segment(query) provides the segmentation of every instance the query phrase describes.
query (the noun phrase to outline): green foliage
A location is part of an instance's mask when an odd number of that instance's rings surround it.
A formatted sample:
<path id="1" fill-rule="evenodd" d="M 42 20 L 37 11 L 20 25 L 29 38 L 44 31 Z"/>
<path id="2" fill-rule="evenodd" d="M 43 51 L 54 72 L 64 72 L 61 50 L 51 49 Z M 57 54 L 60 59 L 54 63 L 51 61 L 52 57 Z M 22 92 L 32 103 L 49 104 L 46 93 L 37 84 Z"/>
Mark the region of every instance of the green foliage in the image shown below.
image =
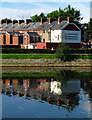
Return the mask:
<path id="1" fill-rule="evenodd" d="M 87 42 L 92 39 L 92 18 L 91 18 L 89 23 L 88 24 L 88 29 L 84 32 L 86 33 L 84 33 L 86 38 L 86 42 Z"/>
<path id="2" fill-rule="evenodd" d="M 23 54 L 25 54 L 23 53 L 28 54 L 38 53 L 42 53 L 46 54 L 51 53 L 51 50 L 49 49 L 35 49 L 35 52 L 34 49 L 26 49 L 12 48 L 3 48 L 2 51 L 2 53 L 6 53 L 4 54 L 9 53 L 20 54 L 18 53 Z M 54 51 L 53 50 L 53 52 L 54 52 Z"/>
<path id="3" fill-rule="evenodd" d="M 69 5 L 64 9 L 59 8 L 58 10 L 52 11 L 53 12 L 49 13 L 46 15 L 43 13 L 42 13 L 39 15 L 35 14 L 37 15 L 31 16 L 32 21 L 35 22 L 40 22 L 41 17 L 47 18 L 47 22 L 48 21 L 50 17 L 54 17 L 56 21 L 57 20 L 59 19 L 57 18 L 62 16 L 64 20 L 67 20 L 67 17 L 70 16 L 74 17 L 76 20 L 77 21 L 81 21 L 79 20 L 84 19 L 80 17 L 80 12 L 81 11 L 77 10 Z"/>
<path id="4" fill-rule="evenodd" d="M 37 15 L 37 14 L 33 16 L 29 17 L 32 19 L 32 22 L 40 22 L 40 21 L 42 17 L 46 18 L 44 13 L 43 12 L 39 14 L 41 15 Z"/>
<path id="5" fill-rule="evenodd" d="M 71 55 L 70 56 L 68 49 L 69 51 L 69 47 L 65 45 L 67 44 L 63 43 L 60 43 L 56 51 L 56 57 L 62 59 L 60 60 L 65 61 L 69 60 L 69 59 Z"/>

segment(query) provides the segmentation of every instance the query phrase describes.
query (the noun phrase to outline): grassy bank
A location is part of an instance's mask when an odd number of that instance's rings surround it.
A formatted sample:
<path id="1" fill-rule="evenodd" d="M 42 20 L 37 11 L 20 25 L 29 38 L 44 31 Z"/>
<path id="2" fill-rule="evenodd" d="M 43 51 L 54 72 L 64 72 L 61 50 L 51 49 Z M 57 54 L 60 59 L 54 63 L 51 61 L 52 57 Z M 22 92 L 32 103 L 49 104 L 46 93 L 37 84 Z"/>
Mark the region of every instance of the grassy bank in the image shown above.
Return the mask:
<path id="1" fill-rule="evenodd" d="M 0 55 L 2 58 L 3 59 L 38 59 L 43 58 L 52 59 L 56 58 L 56 55 L 54 54 L 4 54 Z M 83 55 L 79 54 L 72 54 L 71 57 L 71 59 L 92 59 L 92 55 L 90 54 L 81 54 Z"/>

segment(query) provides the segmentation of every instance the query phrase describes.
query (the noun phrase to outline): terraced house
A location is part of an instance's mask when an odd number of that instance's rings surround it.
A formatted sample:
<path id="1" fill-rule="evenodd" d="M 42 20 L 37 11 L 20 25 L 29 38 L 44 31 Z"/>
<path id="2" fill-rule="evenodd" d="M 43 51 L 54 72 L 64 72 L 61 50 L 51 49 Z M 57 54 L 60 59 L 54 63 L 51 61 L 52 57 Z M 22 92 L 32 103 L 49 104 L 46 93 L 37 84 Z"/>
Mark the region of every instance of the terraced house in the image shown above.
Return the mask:
<path id="1" fill-rule="evenodd" d="M 31 22 L 30 18 L 24 21 L 25 20 L 18 20 L 20 21 L 15 20 L 11 21 L 12 20 L 7 20 L 5 24 L 3 21 L 2 21 L 0 25 L 0 45 L 13 45 L 18 46 L 18 45 L 22 48 L 26 48 L 30 49 L 35 48 L 40 49 L 44 49 L 48 48 L 52 49 L 56 49 L 59 43 L 61 42 L 65 42 L 69 46 L 72 48 L 80 48 L 81 46 L 81 29 L 74 23 L 74 19 L 72 17 L 68 17 L 68 20 L 66 21 L 61 17 L 58 18 L 58 21 L 54 21 L 56 20 L 52 17 L 51 18 L 50 16 L 49 21 L 47 21 L 43 18 L 41 18 L 41 22 Z"/>

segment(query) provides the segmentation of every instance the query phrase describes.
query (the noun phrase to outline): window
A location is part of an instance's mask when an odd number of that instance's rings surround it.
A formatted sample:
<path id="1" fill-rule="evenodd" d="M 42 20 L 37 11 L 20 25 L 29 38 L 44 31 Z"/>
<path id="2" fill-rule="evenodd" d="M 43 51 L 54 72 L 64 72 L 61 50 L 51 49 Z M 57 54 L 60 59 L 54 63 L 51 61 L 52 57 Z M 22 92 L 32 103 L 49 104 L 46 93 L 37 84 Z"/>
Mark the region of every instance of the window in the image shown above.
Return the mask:
<path id="1" fill-rule="evenodd" d="M 44 44 L 45 43 L 45 39 L 43 39 Z"/>
<path id="2" fill-rule="evenodd" d="M 6 44 L 6 35 L 4 35 L 3 38 L 3 44 Z"/>
<path id="3" fill-rule="evenodd" d="M 59 34 L 58 36 L 58 41 L 59 39 Z"/>
<path id="4" fill-rule="evenodd" d="M 11 36 L 10 34 L 10 44 L 13 44 L 12 34 Z"/>
<path id="5" fill-rule="evenodd" d="M 19 44 L 23 44 L 23 36 L 20 36 L 19 39 Z"/>

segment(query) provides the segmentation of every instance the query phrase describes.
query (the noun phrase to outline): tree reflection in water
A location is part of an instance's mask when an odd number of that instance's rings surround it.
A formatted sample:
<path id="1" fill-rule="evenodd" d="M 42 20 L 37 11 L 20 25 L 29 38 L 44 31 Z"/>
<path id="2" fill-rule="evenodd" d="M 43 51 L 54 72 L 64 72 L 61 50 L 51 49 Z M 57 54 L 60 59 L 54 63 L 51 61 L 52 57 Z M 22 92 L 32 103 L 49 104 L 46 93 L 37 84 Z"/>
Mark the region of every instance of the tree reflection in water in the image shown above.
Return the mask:
<path id="1" fill-rule="evenodd" d="M 89 77 L 88 76 L 84 78 L 85 77 L 81 77 L 81 74 L 77 74 L 79 73 L 72 71 L 68 70 L 70 71 L 61 71 L 53 76 L 47 77 L 40 77 L 20 78 L 3 78 L 2 83 L 2 94 L 10 96 L 10 97 L 13 96 L 17 95 L 19 97 L 23 97 L 28 100 L 33 99 L 37 100 L 42 103 L 47 102 L 50 104 L 59 106 L 58 107 L 59 110 L 61 106 L 62 107 L 63 107 L 69 111 L 69 112 L 73 110 L 74 108 L 75 107 L 79 105 L 79 96 L 80 88 L 82 88 L 87 92 L 88 92 L 90 98 L 92 98 L 90 79 L 85 79 Z"/>

